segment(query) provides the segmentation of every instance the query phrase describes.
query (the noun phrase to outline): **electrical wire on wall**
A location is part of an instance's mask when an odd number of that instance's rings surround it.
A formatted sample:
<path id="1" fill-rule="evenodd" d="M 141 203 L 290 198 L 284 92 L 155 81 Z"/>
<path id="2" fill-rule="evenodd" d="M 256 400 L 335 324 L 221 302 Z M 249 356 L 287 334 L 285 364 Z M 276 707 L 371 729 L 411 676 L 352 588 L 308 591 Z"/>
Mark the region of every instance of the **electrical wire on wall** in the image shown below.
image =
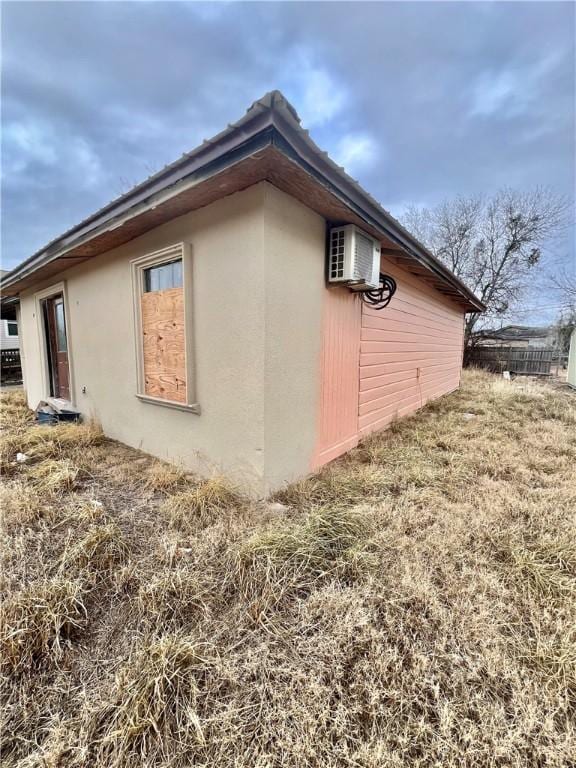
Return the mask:
<path id="1" fill-rule="evenodd" d="M 379 288 L 362 292 L 362 300 L 368 305 L 377 310 L 381 310 L 388 306 L 397 288 L 396 281 L 390 276 L 380 273 L 379 278 L 380 284 Z"/>

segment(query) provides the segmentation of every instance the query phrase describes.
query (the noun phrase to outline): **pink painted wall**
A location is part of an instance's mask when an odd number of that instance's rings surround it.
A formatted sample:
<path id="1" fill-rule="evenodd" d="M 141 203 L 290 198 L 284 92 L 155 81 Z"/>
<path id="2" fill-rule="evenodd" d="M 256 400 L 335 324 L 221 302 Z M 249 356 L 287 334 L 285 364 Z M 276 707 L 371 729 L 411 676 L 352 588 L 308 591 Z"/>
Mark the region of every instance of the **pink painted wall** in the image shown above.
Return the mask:
<path id="1" fill-rule="evenodd" d="M 326 289 L 323 325 L 322 365 L 317 448 L 314 461 L 316 468 L 355 446 L 362 436 L 385 427 L 395 420 L 415 411 L 428 401 L 456 389 L 459 385 L 462 365 L 464 314 L 458 305 L 407 271 L 384 259 L 381 270 L 397 279 L 397 291 L 388 307 L 380 311 L 369 308 L 347 289 Z"/>
<path id="2" fill-rule="evenodd" d="M 359 367 L 360 384 L 358 429 L 361 435 L 383 428 L 395 419 L 413 412 L 430 400 L 453 390 L 459 386 L 462 364 L 463 340 L 463 312 L 458 305 L 413 275 L 383 259 L 382 270 L 397 280 L 397 291 L 388 307 L 380 312 L 363 305 Z"/>
<path id="3" fill-rule="evenodd" d="M 330 288 L 324 292 L 320 387 L 317 441 L 313 462 L 313 469 L 354 448 L 358 441 L 358 409 L 359 381 L 358 372 L 362 316 L 360 299 L 346 288 Z"/>

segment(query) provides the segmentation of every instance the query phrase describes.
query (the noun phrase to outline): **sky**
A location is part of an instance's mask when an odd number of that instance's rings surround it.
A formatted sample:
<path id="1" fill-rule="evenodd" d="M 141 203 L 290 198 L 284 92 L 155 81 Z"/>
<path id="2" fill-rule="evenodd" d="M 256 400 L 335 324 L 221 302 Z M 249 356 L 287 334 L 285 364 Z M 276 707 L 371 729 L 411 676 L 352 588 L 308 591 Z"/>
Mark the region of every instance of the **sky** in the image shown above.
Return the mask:
<path id="1" fill-rule="evenodd" d="M 312 138 L 397 217 L 410 205 L 431 206 L 460 194 L 490 194 L 505 185 L 524 190 L 541 184 L 573 199 L 575 186 L 575 4 L 568 2 L 412 2 L 350 3 L 3 2 L 2 7 L 2 269 L 12 268 L 66 229 L 241 116 L 250 104 L 271 89 L 280 89 L 294 105 Z M 549 292 L 533 289 L 519 322 L 551 321 L 557 312 L 557 298 Z M 576 270 L 573 227 L 549 249 L 548 269 Z"/>

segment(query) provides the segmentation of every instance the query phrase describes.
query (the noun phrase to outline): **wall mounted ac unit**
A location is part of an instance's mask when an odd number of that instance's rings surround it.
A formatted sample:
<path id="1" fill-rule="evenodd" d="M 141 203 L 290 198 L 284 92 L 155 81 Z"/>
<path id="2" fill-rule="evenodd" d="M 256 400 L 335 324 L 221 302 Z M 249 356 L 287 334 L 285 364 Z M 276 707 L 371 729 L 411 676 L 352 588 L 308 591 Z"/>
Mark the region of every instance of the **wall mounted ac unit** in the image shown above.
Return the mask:
<path id="1" fill-rule="evenodd" d="M 380 247 L 379 242 L 358 228 L 354 225 L 347 225 L 330 229 L 329 233 L 328 254 L 328 283 L 346 284 L 352 290 L 366 290 L 379 288 L 380 260 Z"/>

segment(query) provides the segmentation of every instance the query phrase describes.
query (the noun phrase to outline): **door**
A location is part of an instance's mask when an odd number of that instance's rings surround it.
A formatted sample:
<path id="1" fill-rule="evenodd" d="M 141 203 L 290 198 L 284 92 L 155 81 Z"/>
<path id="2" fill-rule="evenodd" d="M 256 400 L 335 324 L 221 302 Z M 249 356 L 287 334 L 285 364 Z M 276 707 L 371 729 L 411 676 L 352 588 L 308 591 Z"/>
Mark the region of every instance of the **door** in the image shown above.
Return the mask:
<path id="1" fill-rule="evenodd" d="M 51 395 L 55 397 L 70 400 L 70 384 L 67 335 L 64 303 L 62 295 L 58 295 L 45 300 L 45 317 L 46 325 L 48 366 L 50 375 Z"/>

